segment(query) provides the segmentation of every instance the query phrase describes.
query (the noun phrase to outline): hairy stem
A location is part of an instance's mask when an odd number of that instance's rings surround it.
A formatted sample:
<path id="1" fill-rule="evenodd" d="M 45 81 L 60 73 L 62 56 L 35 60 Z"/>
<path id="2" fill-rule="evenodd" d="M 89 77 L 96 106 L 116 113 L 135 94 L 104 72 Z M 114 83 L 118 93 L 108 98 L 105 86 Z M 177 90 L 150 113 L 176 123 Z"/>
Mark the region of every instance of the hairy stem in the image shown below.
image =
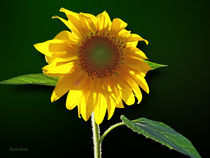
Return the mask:
<path id="1" fill-rule="evenodd" d="M 94 114 L 93 113 L 91 117 L 92 127 L 93 137 L 94 151 L 94 158 L 101 158 L 101 143 L 99 143 L 100 137 L 100 129 L 98 123 L 97 125 L 94 118 Z"/>

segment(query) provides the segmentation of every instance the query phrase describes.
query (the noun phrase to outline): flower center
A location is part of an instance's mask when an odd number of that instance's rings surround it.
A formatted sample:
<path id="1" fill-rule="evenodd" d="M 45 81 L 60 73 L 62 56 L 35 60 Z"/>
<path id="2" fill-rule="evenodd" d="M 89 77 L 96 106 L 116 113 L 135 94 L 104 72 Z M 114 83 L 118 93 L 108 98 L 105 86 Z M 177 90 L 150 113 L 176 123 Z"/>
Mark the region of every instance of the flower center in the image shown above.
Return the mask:
<path id="1" fill-rule="evenodd" d="M 102 78 L 111 76 L 120 67 L 120 63 L 122 59 L 122 42 L 114 40 L 113 38 L 109 38 L 108 36 L 97 35 L 93 35 L 84 40 L 81 44 L 79 52 L 80 56 L 80 62 L 81 66 L 88 74 L 90 76 L 93 78 L 97 77 L 98 78 Z"/>
<path id="2" fill-rule="evenodd" d="M 91 45 L 89 45 L 88 59 L 94 66 L 98 68 L 102 68 L 109 65 L 111 61 L 113 53 L 112 54 L 112 50 L 103 43 L 104 41 L 97 40 L 99 41 L 95 41 L 95 43 Z"/>

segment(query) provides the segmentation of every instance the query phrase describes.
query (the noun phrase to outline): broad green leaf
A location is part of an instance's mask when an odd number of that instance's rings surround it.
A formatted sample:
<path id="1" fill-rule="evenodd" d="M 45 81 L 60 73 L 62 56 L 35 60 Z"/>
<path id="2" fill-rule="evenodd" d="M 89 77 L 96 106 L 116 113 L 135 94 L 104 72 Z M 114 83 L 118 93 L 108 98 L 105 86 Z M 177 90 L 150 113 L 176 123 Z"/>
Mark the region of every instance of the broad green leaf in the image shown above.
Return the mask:
<path id="1" fill-rule="evenodd" d="M 41 73 L 37 74 L 31 74 L 23 75 L 16 77 L 3 81 L 0 82 L 0 84 L 5 84 L 18 85 L 22 85 L 31 84 L 40 85 L 55 86 L 57 82 L 57 78 L 53 77 L 49 77 Z"/>
<path id="2" fill-rule="evenodd" d="M 167 67 L 169 65 L 165 65 L 156 63 L 146 60 L 143 61 L 145 62 L 150 66 L 151 70 L 152 70 L 162 67 Z"/>
<path id="3" fill-rule="evenodd" d="M 181 153 L 189 156 L 192 158 L 201 158 L 201 157 L 192 144 L 188 139 L 183 136 L 167 125 L 161 122 L 154 121 L 144 118 L 140 118 L 136 120 L 132 121 L 131 121 L 124 116 L 122 114 L 121 119 L 125 124 L 128 127 L 133 130 L 133 131 L 143 135 L 147 138 L 149 138 L 164 145 Z"/>

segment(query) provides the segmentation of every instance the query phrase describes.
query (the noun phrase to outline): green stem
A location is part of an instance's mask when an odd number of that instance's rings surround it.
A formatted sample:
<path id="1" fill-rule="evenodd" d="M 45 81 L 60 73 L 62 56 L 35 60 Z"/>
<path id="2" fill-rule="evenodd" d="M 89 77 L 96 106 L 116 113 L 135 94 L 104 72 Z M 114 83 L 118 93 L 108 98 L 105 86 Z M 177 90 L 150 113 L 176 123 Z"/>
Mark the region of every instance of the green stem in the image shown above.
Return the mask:
<path id="1" fill-rule="evenodd" d="M 108 128 L 103 134 L 100 138 L 99 140 L 99 144 L 101 144 L 105 136 L 111 131 L 117 127 L 124 125 L 124 122 L 120 122 L 120 123 L 115 124 Z"/>
<path id="2" fill-rule="evenodd" d="M 93 137 L 94 151 L 94 158 L 101 158 L 101 144 L 99 143 L 100 137 L 100 129 L 98 123 L 97 125 L 94 118 L 94 114 L 93 113 L 91 117 L 92 127 Z"/>

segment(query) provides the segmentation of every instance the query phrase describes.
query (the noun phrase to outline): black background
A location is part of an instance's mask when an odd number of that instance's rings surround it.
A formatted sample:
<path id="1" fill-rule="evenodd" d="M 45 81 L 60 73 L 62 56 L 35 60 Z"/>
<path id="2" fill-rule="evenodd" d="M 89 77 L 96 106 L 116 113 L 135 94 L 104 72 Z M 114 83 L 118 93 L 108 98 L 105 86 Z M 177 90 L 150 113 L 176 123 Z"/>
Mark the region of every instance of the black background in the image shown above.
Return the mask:
<path id="1" fill-rule="evenodd" d="M 135 105 L 121 109 L 117 109 L 113 117 L 110 121 L 105 120 L 101 126 L 101 130 L 103 131 L 113 124 L 120 121 L 119 117 L 123 114 L 130 119 L 135 119 L 139 117 L 144 117 L 166 123 L 191 140 L 203 158 L 209 156 L 209 122 L 210 118 L 209 113 L 210 109 L 209 104 L 209 67 L 210 51 L 209 47 L 210 37 L 209 30 L 210 26 L 209 15 L 209 3 L 206 1 L 192 1 L 188 0 L 182 1 L 167 0 L 153 1 L 137 0 L 123 1 L 103 0 L 99 1 L 65 0 L 52 1 L 48 0 L 37 0 L 23 1 L 1 0 L 0 11 L 1 56 L 0 61 L 0 80 L 4 80 L 12 77 L 30 73 L 37 73 L 41 72 L 41 68 L 46 64 L 44 56 L 33 48 L 33 44 L 51 39 L 59 32 L 68 29 L 58 20 L 52 20 L 51 16 L 56 15 L 65 16 L 57 11 L 62 7 L 69 9 L 76 12 L 86 12 L 94 14 L 98 14 L 105 10 L 109 13 L 111 18 L 119 17 L 128 23 L 128 29 L 135 33 L 139 34 L 150 42 L 147 47 L 143 42 L 138 45 L 147 55 L 151 61 L 169 65 L 167 68 L 162 68 L 148 73 L 146 78 L 150 87 L 150 95 L 143 93 L 143 100 L 140 105 Z M 45 157 L 58 157 L 65 154 L 68 157 L 93 157 L 92 144 L 92 139 L 90 121 L 86 122 L 77 117 L 77 108 L 69 112 L 65 107 L 65 96 L 54 103 L 50 103 L 50 98 L 53 87 L 29 86 L 12 86 L 0 85 L 1 106 L 0 115 L 0 154 L 4 157 L 21 155 Z M 103 146 L 103 157 L 138 157 L 142 158 L 153 157 L 175 157 L 179 158 L 185 156 L 160 144 L 134 133 L 125 127 L 119 127 L 112 132 L 104 139 Z M 21 152 L 10 151 L 11 146 L 13 148 L 18 147 L 27 148 L 29 151 Z"/>

